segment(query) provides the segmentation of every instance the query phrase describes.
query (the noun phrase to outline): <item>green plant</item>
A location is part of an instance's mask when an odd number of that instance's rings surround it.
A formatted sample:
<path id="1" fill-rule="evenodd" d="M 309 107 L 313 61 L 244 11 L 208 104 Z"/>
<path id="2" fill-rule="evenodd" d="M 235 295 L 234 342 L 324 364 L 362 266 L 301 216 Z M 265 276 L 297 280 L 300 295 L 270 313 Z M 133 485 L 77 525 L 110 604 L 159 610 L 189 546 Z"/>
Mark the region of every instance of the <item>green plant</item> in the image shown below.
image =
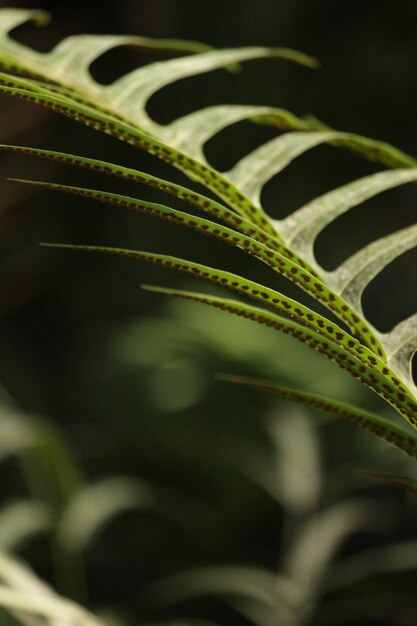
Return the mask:
<path id="1" fill-rule="evenodd" d="M 45 418 L 21 413 L 0 387 L 0 463 L 2 467 L 11 459 L 16 459 L 28 493 L 24 496 L 3 502 L 0 511 L 0 607 L 6 608 L 19 624 L 31 626 L 56 623 L 58 616 L 67 624 L 99 626 L 104 623 L 73 602 L 60 596 L 38 578 L 15 554 L 35 537 L 41 535 L 48 536 L 58 583 L 69 594 L 78 597 L 87 594 L 84 560 L 87 549 L 116 517 L 129 510 L 148 508 L 153 504 L 153 494 L 146 484 L 130 477 L 113 476 L 87 482 L 61 435 Z M 7 619 L 0 608 L 0 621 Z"/>
<path id="2" fill-rule="evenodd" d="M 296 284 L 332 314 L 328 317 L 273 289 L 228 272 L 166 255 L 122 249 L 62 244 L 53 246 L 121 255 L 178 270 L 187 275 L 206 280 L 252 298 L 259 306 L 215 295 L 152 287 L 147 289 L 207 304 L 253 320 L 293 336 L 318 351 L 360 380 L 388 403 L 414 428 L 417 423 L 416 387 L 412 378 L 411 365 L 416 346 L 416 315 L 404 321 L 387 334 L 377 332 L 363 314 L 360 297 L 369 282 L 392 260 L 416 245 L 417 227 L 410 227 L 367 246 L 332 273 L 325 272 L 314 257 L 313 244 L 318 234 L 331 222 L 354 206 L 385 190 L 417 179 L 417 161 L 389 145 L 352 134 L 335 131 L 314 120 L 297 117 L 287 111 L 261 106 L 219 106 L 198 111 L 167 126 L 161 126 L 150 119 L 145 109 L 149 97 L 162 87 L 176 80 L 220 67 L 232 69 L 245 60 L 265 56 L 277 56 L 310 66 L 315 66 L 315 60 L 292 50 L 255 48 L 219 51 L 177 41 L 153 41 L 145 38 L 84 36 L 71 38 L 47 54 L 37 53 L 9 39 L 8 32 L 29 19 L 44 20 L 44 14 L 4 8 L 0 14 L 0 61 L 6 73 L 0 75 L 0 92 L 46 107 L 152 154 L 181 171 L 219 197 L 221 203 L 195 190 L 128 168 L 90 158 L 18 146 L 1 146 L 2 150 L 36 156 L 116 176 L 166 192 L 225 224 L 158 204 L 103 191 L 36 181 L 21 181 L 43 188 L 86 197 L 156 216 L 212 236 L 243 250 Z M 324 142 L 352 151 L 392 169 L 359 180 L 318 198 L 280 222 L 270 219 L 260 206 L 260 193 L 264 184 L 300 154 Z M 256 386 L 297 401 L 319 407 L 365 428 L 412 457 L 417 457 L 417 438 L 412 432 L 380 417 L 322 396 L 256 381 L 228 377 L 232 381 Z M 244 119 L 290 131 L 244 157 L 226 174 L 219 173 L 206 162 L 203 152 L 205 142 L 226 126 Z M 133 45 L 190 52 L 190 56 L 142 68 L 103 88 L 87 72 L 91 62 L 109 49 L 119 45 Z M 403 478 L 381 478 L 414 490 L 413 484 Z M 278 314 L 267 309 L 263 305 L 271 306 Z"/>

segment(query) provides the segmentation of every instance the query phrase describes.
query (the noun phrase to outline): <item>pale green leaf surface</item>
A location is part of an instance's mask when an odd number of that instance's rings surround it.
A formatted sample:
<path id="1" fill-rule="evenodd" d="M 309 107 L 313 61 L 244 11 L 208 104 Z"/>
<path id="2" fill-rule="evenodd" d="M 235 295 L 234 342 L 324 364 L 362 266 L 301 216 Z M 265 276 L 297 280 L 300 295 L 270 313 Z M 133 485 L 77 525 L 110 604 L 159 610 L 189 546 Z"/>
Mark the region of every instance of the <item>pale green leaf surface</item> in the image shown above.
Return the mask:
<path id="1" fill-rule="evenodd" d="M 330 283 L 352 307 L 355 310 L 363 313 L 361 300 L 363 292 L 372 280 L 394 259 L 417 246 L 417 225 L 413 225 L 373 242 L 352 256 L 335 271 Z M 375 333 L 384 346 L 387 356 L 387 362 L 407 383 L 410 388 L 416 393 L 417 389 L 413 379 L 412 370 L 412 360 L 417 348 L 417 313 L 399 323 L 388 333 Z"/>
<path id="2" fill-rule="evenodd" d="M 108 134 L 137 148 L 142 149 L 183 171 L 192 179 L 203 184 L 225 201 L 228 205 L 239 213 L 248 217 L 254 222 L 274 235 L 278 236 L 276 232 L 262 210 L 254 205 L 250 200 L 220 174 L 208 166 L 200 163 L 188 156 L 186 157 L 180 152 L 141 130 L 115 117 L 108 115 L 102 111 L 79 102 L 72 101 L 57 94 L 51 95 L 44 90 L 34 91 L 33 84 L 27 80 L 0 73 L 0 92 L 43 106 L 92 128 Z"/>
<path id="3" fill-rule="evenodd" d="M 106 100 L 113 103 L 113 108 L 120 114 L 126 116 L 135 123 L 153 133 L 157 128 L 157 133 L 164 138 L 164 128 L 150 121 L 145 111 L 146 104 L 152 94 L 175 81 L 244 61 L 258 58 L 273 57 L 282 57 L 309 65 L 315 64 L 310 58 L 297 52 L 285 49 L 261 48 L 253 48 L 236 49 L 212 51 L 190 57 L 154 63 L 130 72 L 107 87 L 102 87 L 102 94 Z"/>
<path id="4" fill-rule="evenodd" d="M 114 36 L 97 36 L 85 35 L 67 38 L 57 45 L 50 53 L 38 53 L 8 38 L 8 9 L 4 9 L 6 17 L 6 27 L 0 37 L 0 62 L 3 55 L 14 54 L 20 67 L 26 67 L 37 76 L 44 76 L 53 81 L 81 94 L 85 101 L 91 100 L 91 105 L 104 109 L 112 116 L 128 120 L 130 124 L 165 141 L 171 139 L 175 142 L 175 136 L 169 126 L 161 126 L 150 119 L 146 111 L 146 104 L 151 95 L 166 85 L 178 80 L 251 59 L 267 57 L 281 57 L 306 65 L 315 66 L 317 62 L 306 55 L 286 48 L 246 48 L 226 50 L 214 50 L 176 59 L 151 64 L 132 71 L 107 86 L 98 84 L 90 74 L 89 67 L 93 61 L 111 48 L 122 45 L 132 45 L 149 46 L 149 40 L 142 38 Z M 21 24 L 33 18 L 33 12 L 21 10 Z M 43 105 L 53 108 L 54 104 L 44 93 Z M 194 133 L 194 127 L 187 131 L 183 124 L 181 130 L 181 136 Z M 17 10 L 12 10 L 14 25 L 18 17 Z M 185 161 L 182 168 L 190 174 L 194 173 L 187 167 Z M 25 98 L 27 94 L 14 92 L 15 96 Z M 252 215 L 259 222 L 256 209 Z M 81 122 L 80 111 L 75 114 Z M 158 48 L 158 43 L 153 40 L 153 46 Z M 60 112 L 65 113 L 61 103 Z M 68 101 L 65 106 L 68 115 Z M 178 160 L 174 160 L 174 164 L 179 164 Z M 59 104 L 55 102 L 56 111 Z M 211 182 L 208 176 L 206 183 Z"/>
<path id="5" fill-rule="evenodd" d="M 267 142 L 240 160 L 225 176 L 233 182 L 256 206 L 260 206 L 260 194 L 263 187 L 271 178 L 280 172 L 296 158 L 308 150 L 321 144 L 329 142 L 338 138 L 343 138 L 349 135 L 335 132 L 297 132 L 295 133 L 288 133 Z"/>
<path id="6" fill-rule="evenodd" d="M 346 139 L 334 140 L 333 145 L 347 149 L 374 162 L 380 163 L 389 168 L 417 167 L 417 159 L 405 153 L 394 146 L 386 142 L 363 136 L 353 133 Z M 308 115 L 303 117 L 290 120 L 286 116 L 281 119 L 282 129 L 287 128 L 287 124 L 291 124 L 290 128 L 293 130 L 303 130 L 328 131 L 335 130 L 330 127 L 311 115 Z M 268 121 L 273 124 L 277 117 L 276 115 Z M 262 124 L 262 118 L 258 121 Z"/>
<path id="7" fill-rule="evenodd" d="M 32 71 L 36 71 L 47 80 L 51 80 L 51 67 L 54 63 L 55 55 L 68 54 L 70 63 L 74 63 L 72 49 L 77 45 L 76 38 L 70 37 L 65 40 L 51 52 L 46 54 L 39 53 L 15 41 L 8 36 L 9 31 L 29 21 L 42 25 L 49 23 L 49 14 L 43 11 L 10 8 L 1 10 L 0 19 L 0 39 L 1 61 L 9 56 L 12 66 L 17 63 L 26 72 L 33 64 Z M 123 45 L 134 45 L 146 48 L 192 53 L 203 53 L 210 51 L 210 47 L 200 43 L 178 40 L 167 40 L 133 36 L 128 37 L 114 36 L 79 36 L 81 46 L 88 40 L 97 59 L 100 46 L 107 47 L 112 40 L 114 46 Z M 352 134 L 351 138 L 336 141 L 336 143 L 345 146 L 370 158 L 381 162 L 390 167 L 400 167 L 417 165 L 416 161 L 388 144 Z M 270 112 L 264 111 L 252 116 L 259 123 L 275 125 L 286 130 L 332 130 L 313 118 L 301 118 L 281 109 L 274 109 Z M 255 49 L 255 55 L 262 54 L 261 50 L 266 50 L 266 55 L 279 56 L 312 67 L 317 67 L 317 61 L 302 53 L 284 48 L 272 49 L 261 49 Z M 85 69 L 86 57 L 75 54 L 77 61 Z M 64 81 L 68 80 L 67 72 L 59 79 Z M 97 83 L 90 78 L 91 83 L 97 90 Z M 169 83 L 179 78 L 169 77 Z M 79 90 L 70 89 L 80 95 Z M 87 58 L 91 56 L 88 49 Z M 200 71 L 209 71 L 208 68 Z"/>
<path id="8" fill-rule="evenodd" d="M 264 115 L 272 115 L 275 109 L 261 106 L 239 105 L 219 105 L 202 109 L 175 120 L 166 127 L 164 135 L 166 140 L 172 145 L 197 159 L 202 162 L 206 162 L 206 158 L 204 154 L 204 147 L 205 143 L 219 132 L 228 126 L 255 116 Z"/>
<path id="9" fill-rule="evenodd" d="M 396 325 L 386 336 L 385 342 L 388 348 L 388 363 L 404 380 L 409 382 L 410 388 L 415 390 L 415 394 L 417 397 L 417 387 L 414 383 L 412 372 L 412 361 L 414 356 L 417 351 L 417 312 L 408 318 Z"/>
<path id="10" fill-rule="evenodd" d="M 394 259 L 417 246 L 417 224 L 415 224 L 382 238 L 368 245 L 352 256 L 335 270 L 330 281 L 341 295 L 358 311 L 362 311 L 361 295 L 372 280 Z"/>
<path id="11" fill-rule="evenodd" d="M 387 172 L 380 172 L 357 180 L 327 193 L 317 198 L 284 219 L 276 222 L 279 231 L 288 243 L 300 252 L 303 257 L 314 259 L 313 247 L 316 237 L 325 227 L 350 209 L 384 191 L 417 179 L 417 169 L 404 169 Z"/>
<path id="12" fill-rule="evenodd" d="M 1 11 L 0 32 L 2 39 L 7 41 L 7 46 L 14 50 L 18 50 L 20 45 L 7 35 L 8 33 L 26 22 L 30 21 L 39 26 L 43 26 L 49 23 L 50 19 L 50 16 L 48 12 L 40 10 L 27 10 L 19 8 L 3 8 Z"/>

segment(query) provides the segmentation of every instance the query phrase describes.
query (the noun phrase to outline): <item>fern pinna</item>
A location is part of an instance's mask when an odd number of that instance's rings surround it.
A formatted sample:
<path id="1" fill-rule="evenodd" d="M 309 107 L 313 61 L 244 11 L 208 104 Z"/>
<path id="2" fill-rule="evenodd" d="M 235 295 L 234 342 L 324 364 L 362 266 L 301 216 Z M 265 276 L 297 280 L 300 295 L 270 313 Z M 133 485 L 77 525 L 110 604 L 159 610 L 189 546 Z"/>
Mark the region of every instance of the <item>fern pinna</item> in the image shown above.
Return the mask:
<path id="1" fill-rule="evenodd" d="M 331 319 L 273 289 L 232 273 L 172 256 L 133 250 L 64 244 L 60 247 L 128 256 L 197 277 L 253 299 L 255 305 L 238 300 L 192 292 L 152 287 L 148 289 L 214 306 L 289 334 L 326 356 L 381 396 L 405 418 L 413 428 L 417 427 L 417 389 L 413 380 L 411 364 L 417 345 L 417 313 L 385 333 L 378 332 L 364 315 L 360 301 L 365 288 L 390 262 L 417 244 L 417 224 L 368 244 L 330 273 L 322 269 L 314 254 L 314 241 L 326 226 L 353 207 L 382 192 L 417 179 L 417 161 L 388 144 L 350 133 L 340 132 L 274 107 L 237 105 L 210 106 L 162 126 L 151 119 L 146 110 L 147 101 L 157 91 L 174 81 L 261 57 L 278 57 L 314 68 L 316 60 L 290 49 L 254 47 L 218 50 L 197 43 L 174 40 L 155 40 L 141 37 L 87 35 L 68 37 L 48 53 L 37 52 L 14 41 L 8 33 L 28 20 L 42 24 L 47 17 L 44 12 L 21 9 L 0 10 L 0 92 L 42 106 L 115 137 L 170 164 L 217 196 L 217 200 L 188 188 L 118 164 L 49 150 L 2 144 L 1 149 L 44 158 L 130 180 L 163 191 L 200 211 L 206 217 L 116 193 L 39 181 L 19 181 L 61 192 L 82 196 L 152 215 L 212 236 L 250 254 L 297 285 L 333 313 Z M 301 154 L 323 143 L 346 149 L 385 166 L 384 170 L 343 186 L 316 198 L 284 219 L 274 221 L 262 208 L 260 197 L 264 185 Z M 300 402 L 305 402 L 334 413 L 370 431 L 410 455 L 417 456 L 417 439 L 412 430 L 402 429 L 377 416 L 310 393 L 242 379 L 233 381 L 258 386 Z M 204 144 L 226 127 L 244 119 L 285 131 L 245 156 L 226 173 L 217 172 L 204 157 Z M 125 45 L 187 53 L 177 58 L 153 63 L 130 72 L 108 85 L 101 85 L 90 76 L 89 65 L 111 48 Z M 332 322 L 335 315 L 343 325 Z"/>

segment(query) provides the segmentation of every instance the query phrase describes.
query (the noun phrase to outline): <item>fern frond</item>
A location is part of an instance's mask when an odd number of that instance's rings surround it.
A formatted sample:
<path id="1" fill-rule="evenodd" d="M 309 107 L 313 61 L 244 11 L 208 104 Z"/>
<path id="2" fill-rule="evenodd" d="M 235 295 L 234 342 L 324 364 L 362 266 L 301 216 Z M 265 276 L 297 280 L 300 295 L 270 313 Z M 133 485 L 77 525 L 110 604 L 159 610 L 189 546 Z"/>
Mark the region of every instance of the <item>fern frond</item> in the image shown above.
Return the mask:
<path id="1" fill-rule="evenodd" d="M 277 395 L 281 397 L 325 411 L 372 433 L 383 440 L 412 457 L 417 458 L 417 436 L 397 426 L 388 420 L 354 406 L 321 395 L 281 386 L 258 380 L 236 376 L 221 376 L 225 381 L 248 386 Z"/>
<path id="2" fill-rule="evenodd" d="M 1 145 L 0 149 L 30 154 L 120 177 L 162 190 L 205 212 L 211 219 L 199 217 L 162 205 L 103 191 L 36 181 L 21 181 L 57 191 L 78 195 L 144 212 L 212 235 L 253 255 L 296 284 L 335 314 L 348 331 L 324 316 L 274 290 L 240 276 L 181 259 L 152 253 L 94 246 L 68 247 L 123 255 L 169 267 L 229 288 L 274 308 L 291 319 L 234 301 L 170 290 L 170 294 L 198 300 L 265 323 L 290 333 L 322 352 L 360 379 L 399 411 L 415 427 L 417 423 L 417 389 L 411 374 L 411 362 L 417 347 L 417 315 L 412 316 L 387 333 L 378 332 L 362 311 L 361 298 L 366 287 L 384 267 L 417 243 L 417 226 L 411 226 L 368 245 L 331 272 L 325 271 L 314 255 L 314 243 L 319 233 L 329 224 L 352 208 L 384 191 L 417 180 L 417 161 L 388 144 L 354 134 L 335 131 L 314 119 L 300 118 L 285 110 L 265 106 L 219 105 L 201 109 L 163 126 L 149 117 L 146 108 L 149 98 L 163 87 L 178 80 L 220 68 L 231 68 L 249 59 L 277 57 L 312 67 L 316 65 L 315 60 L 301 53 L 283 48 L 245 48 L 234 50 L 214 50 L 199 44 L 134 37 L 84 35 L 66 38 L 49 53 L 36 52 L 11 39 L 8 32 L 28 20 L 44 21 L 44 14 L 22 9 L 1 9 L 0 14 L 0 64 L 8 73 L 0 73 L 0 92 L 38 104 L 122 140 L 155 156 L 177 168 L 218 196 L 218 202 L 189 188 L 111 163 L 52 151 Z M 263 186 L 300 155 L 324 143 L 345 148 L 393 169 L 364 177 L 314 199 L 285 219 L 276 220 L 267 215 L 260 200 Z M 287 131 L 244 156 L 227 172 L 219 172 L 207 161 L 204 151 L 206 142 L 227 126 L 246 119 Z M 101 85 L 90 75 L 89 66 L 105 52 L 121 44 L 189 53 L 185 56 L 150 64 L 128 73 L 109 85 Z"/>
<path id="3" fill-rule="evenodd" d="M 386 486 L 403 491 L 417 497 L 417 481 L 408 477 L 394 475 L 373 473 L 366 473 L 365 475 L 372 480 Z"/>

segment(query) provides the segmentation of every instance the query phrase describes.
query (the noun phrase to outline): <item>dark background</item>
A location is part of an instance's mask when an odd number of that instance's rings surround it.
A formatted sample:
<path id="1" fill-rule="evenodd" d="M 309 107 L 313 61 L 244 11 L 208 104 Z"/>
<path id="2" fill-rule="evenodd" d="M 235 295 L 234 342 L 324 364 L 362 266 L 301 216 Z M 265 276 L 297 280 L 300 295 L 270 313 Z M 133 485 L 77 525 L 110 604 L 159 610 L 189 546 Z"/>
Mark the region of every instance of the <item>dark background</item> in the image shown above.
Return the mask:
<path id="1" fill-rule="evenodd" d="M 172 253 L 261 278 L 266 270 L 251 265 L 243 255 L 169 225 L 90 202 L 38 192 L 5 180 L 9 176 L 45 179 L 139 193 L 136 187 L 78 172 L 13 155 L 2 155 L 0 225 L 0 339 L 2 384 L 24 412 L 44 414 L 59 427 L 89 480 L 112 474 L 140 476 L 158 495 L 154 510 L 121 516 L 91 549 L 86 560 L 89 606 L 116 606 L 129 624 L 175 616 L 208 618 L 220 624 L 248 623 L 223 602 L 203 601 L 162 609 L 146 594 L 149 582 L 191 566 L 230 563 L 275 567 L 282 547 L 282 507 L 247 478 L 251 445 L 270 451 L 272 445 L 262 415 L 285 414 L 294 409 L 252 392 L 229 387 L 213 378 L 218 371 L 252 374 L 313 389 L 386 412 L 385 407 L 353 381 L 288 340 L 271 338 L 267 331 L 191 304 L 179 305 L 140 290 L 140 283 L 188 285 L 184 280 L 129 261 L 79 255 L 38 248 L 40 240 L 113 245 Z M 79 33 L 125 33 L 198 40 L 219 47 L 262 45 L 293 47 L 321 59 L 321 70 L 314 71 L 278 60 L 249 61 L 237 75 L 221 70 L 167 87 L 151 99 L 148 109 L 158 122 L 166 123 L 190 111 L 215 103 L 256 103 L 282 107 L 301 115 L 311 113 L 333 127 L 385 140 L 412 154 L 415 150 L 417 113 L 415 88 L 417 3 L 412 0 L 321 1 L 295 0 L 190 1 L 181 0 L 122 0 L 116 2 L 6 2 L 2 6 L 41 7 L 52 11 L 53 21 L 45 30 L 24 25 L 14 33 L 18 40 L 46 52 L 65 36 Z M 111 160 L 184 182 L 184 177 L 152 158 L 93 131 L 24 104 L 1 99 L 0 142 L 39 146 Z M 281 218 L 313 197 L 380 167 L 325 145 L 302 156 L 264 189 L 263 200 L 270 214 Z M 327 228 L 317 243 L 317 256 L 327 270 L 373 239 L 415 222 L 415 188 L 410 185 L 388 192 L 356 208 Z M 417 256 L 414 250 L 396 261 L 374 281 L 365 294 L 365 311 L 378 328 L 385 331 L 417 309 L 416 270 Z M 345 426 L 332 424 L 320 432 L 325 484 L 334 465 L 344 460 L 353 470 L 372 467 L 373 443 Z M 224 170 L 251 149 L 277 132 L 244 122 L 226 130 L 208 144 L 207 153 L 215 166 Z M 357 477 L 345 490 L 388 500 L 404 514 L 388 533 L 344 545 L 347 554 L 373 542 L 415 538 L 415 508 L 402 497 L 366 485 Z M 91 70 L 96 79 L 108 83 L 132 68 L 160 58 L 155 54 L 117 48 L 95 63 Z M 366 615 L 349 604 L 349 596 L 371 599 L 387 586 L 400 584 L 394 579 L 376 579 L 348 593 L 340 624 L 365 623 Z M 45 538 L 32 542 L 22 554 L 35 565 L 39 573 L 57 585 Z M 368 624 L 415 624 L 416 613 L 396 610 Z M 8 468 L 1 483 L 5 498 L 22 488 L 14 468 Z M 326 593 L 322 596 L 314 624 L 326 624 Z M 408 572 L 402 592 L 415 586 L 415 574 Z M 143 198 L 163 198 L 141 189 Z"/>

